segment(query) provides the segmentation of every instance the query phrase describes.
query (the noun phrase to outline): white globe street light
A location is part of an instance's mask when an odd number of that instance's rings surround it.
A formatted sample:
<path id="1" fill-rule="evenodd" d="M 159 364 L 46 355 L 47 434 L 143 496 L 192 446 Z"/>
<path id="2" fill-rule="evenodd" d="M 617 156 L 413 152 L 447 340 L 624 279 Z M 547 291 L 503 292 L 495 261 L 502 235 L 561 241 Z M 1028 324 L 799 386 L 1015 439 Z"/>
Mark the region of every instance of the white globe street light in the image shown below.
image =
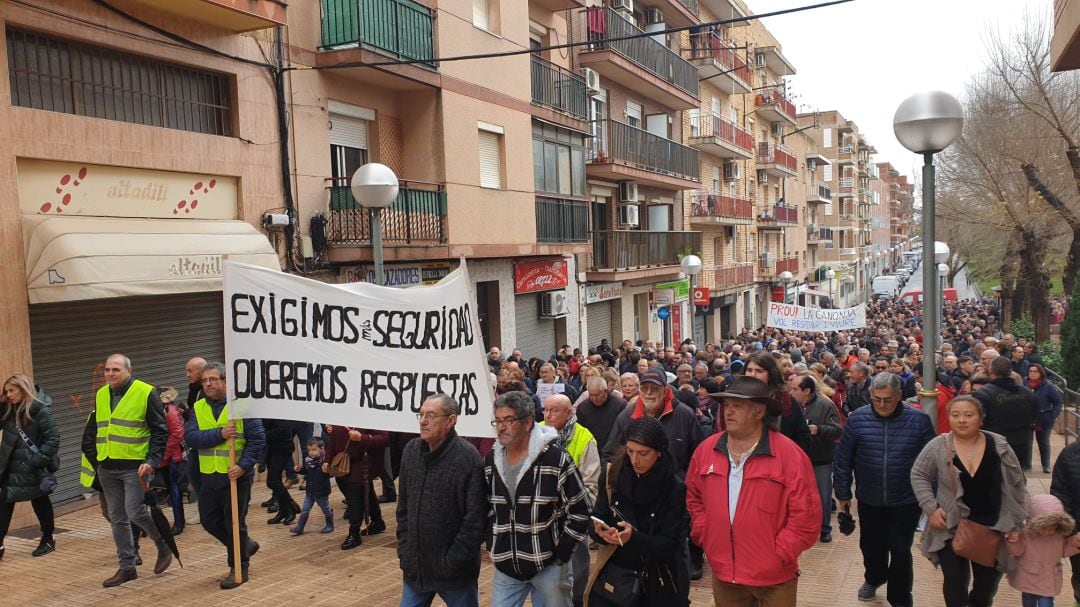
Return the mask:
<path id="1" fill-rule="evenodd" d="M 894 132 L 899 142 L 908 150 L 924 156 L 922 204 L 923 282 L 923 334 L 929 345 L 923 356 L 923 373 L 924 389 L 920 391 L 923 411 L 928 414 L 936 429 L 937 401 L 935 353 L 940 335 L 940 306 L 937 289 L 931 288 L 935 281 L 936 267 L 930 256 L 936 253 L 935 230 L 935 171 L 933 161 L 934 154 L 946 149 L 960 137 L 963 126 L 963 108 L 953 96 L 940 90 L 912 95 L 904 100 L 897 109 L 894 118 Z"/>
<path id="2" fill-rule="evenodd" d="M 939 264 L 947 264 L 951 251 L 950 247 L 946 243 L 939 241 L 934 241 L 934 254 L 935 262 Z"/>
<path id="3" fill-rule="evenodd" d="M 354 198 L 362 206 L 371 210 L 371 229 L 375 278 L 378 285 L 384 285 L 381 212 L 395 201 L 399 194 L 399 185 L 397 176 L 388 166 L 377 163 L 370 163 L 362 166 L 352 175 L 350 188 Z"/>
<path id="4" fill-rule="evenodd" d="M 791 271 L 784 270 L 786 271 L 781 272 L 778 277 L 784 285 L 784 303 L 787 304 L 788 302 L 788 285 L 794 280 L 794 276 Z"/>
<path id="5" fill-rule="evenodd" d="M 690 254 L 682 257 L 680 261 L 680 269 L 688 276 L 689 284 L 689 296 L 691 334 L 696 342 L 696 309 L 694 293 L 694 282 L 695 278 L 701 271 L 703 267 L 703 261 L 696 255 Z"/>
<path id="6" fill-rule="evenodd" d="M 825 277 L 829 280 L 830 299 L 830 303 L 833 308 L 836 308 L 836 303 L 834 293 L 834 289 L 833 282 L 837 274 L 836 271 L 830 268 L 825 273 Z"/>

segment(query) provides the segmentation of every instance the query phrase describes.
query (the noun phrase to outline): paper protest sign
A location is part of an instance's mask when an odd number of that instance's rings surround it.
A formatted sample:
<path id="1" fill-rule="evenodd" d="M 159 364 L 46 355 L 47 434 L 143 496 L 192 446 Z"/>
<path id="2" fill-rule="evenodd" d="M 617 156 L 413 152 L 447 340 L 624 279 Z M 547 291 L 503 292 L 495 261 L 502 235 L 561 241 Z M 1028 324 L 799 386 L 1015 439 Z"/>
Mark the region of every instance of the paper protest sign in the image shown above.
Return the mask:
<path id="1" fill-rule="evenodd" d="M 401 289 L 362 283 L 334 285 L 245 264 L 226 262 L 224 272 L 224 331 L 231 418 L 268 418 L 306 421 L 390 431 L 418 432 L 417 412 L 428 395 L 446 393 L 461 405 L 456 431 L 462 436 L 491 436 L 492 400 L 488 370 L 464 263 L 435 285 Z"/>

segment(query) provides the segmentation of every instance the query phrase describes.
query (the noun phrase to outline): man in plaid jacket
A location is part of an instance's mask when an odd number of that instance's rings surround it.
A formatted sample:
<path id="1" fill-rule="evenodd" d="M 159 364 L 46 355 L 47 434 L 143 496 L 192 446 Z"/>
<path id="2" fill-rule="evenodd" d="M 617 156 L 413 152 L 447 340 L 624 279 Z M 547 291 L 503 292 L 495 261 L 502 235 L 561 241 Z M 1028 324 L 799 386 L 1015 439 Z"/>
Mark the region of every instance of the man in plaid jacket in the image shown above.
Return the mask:
<path id="1" fill-rule="evenodd" d="M 520 607 L 531 593 L 533 605 L 547 607 L 570 607 L 572 603 L 573 574 L 570 563 L 573 552 L 587 532 L 592 505 L 592 499 L 571 456 L 559 446 L 558 433 L 552 428 L 535 424 L 532 398 L 524 392 L 509 392 L 496 398 L 493 423 L 497 432 L 497 442 L 485 459 L 485 482 L 488 505 L 488 549 L 496 570 L 493 587 L 492 605 Z"/>

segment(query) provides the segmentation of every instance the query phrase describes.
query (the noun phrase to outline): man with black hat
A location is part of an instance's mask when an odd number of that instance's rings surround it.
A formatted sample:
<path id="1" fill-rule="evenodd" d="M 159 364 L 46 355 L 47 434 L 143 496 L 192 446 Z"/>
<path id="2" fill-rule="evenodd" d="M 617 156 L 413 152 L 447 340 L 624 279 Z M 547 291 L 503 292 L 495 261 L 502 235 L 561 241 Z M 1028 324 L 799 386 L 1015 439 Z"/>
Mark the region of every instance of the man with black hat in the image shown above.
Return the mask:
<path id="1" fill-rule="evenodd" d="M 776 422 L 782 412 L 781 403 L 774 399 L 767 384 L 753 377 L 736 377 L 726 391 L 718 394 L 724 401 L 725 432 L 707 438 L 694 453 L 686 477 L 688 510 L 691 517 L 691 539 L 704 549 L 713 573 L 713 593 L 716 605 L 760 603 L 779 607 L 795 606 L 797 597 L 798 557 L 818 540 L 822 517 L 813 469 L 803 449 L 776 430 Z"/>

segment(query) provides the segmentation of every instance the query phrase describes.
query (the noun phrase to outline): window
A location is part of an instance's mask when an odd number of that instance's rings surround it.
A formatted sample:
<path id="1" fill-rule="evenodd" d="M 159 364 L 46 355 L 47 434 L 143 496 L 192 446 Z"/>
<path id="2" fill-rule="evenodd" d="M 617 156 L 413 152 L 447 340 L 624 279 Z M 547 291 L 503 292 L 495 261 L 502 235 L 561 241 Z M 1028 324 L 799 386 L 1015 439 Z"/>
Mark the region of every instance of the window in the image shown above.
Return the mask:
<path id="1" fill-rule="evenodd" d="M 823 147 L 828 148 L 832 147 L 832 128 L 827 127 L 823 129 Z"/>
<path id="2" fill-rule="evenodd" d="M 568 197 L 585 197 L 585 136 L 579 133 L 544 123 L 533 122 L 533 135 L 534 185 L 536 191 Z"/>
<path id="3" fill-rule="evenodd" d="M 477 27 L 493 33 L 498 33 L 499 29 L 499 19 L 498 0 L 473 0 L 473 24 Z"/>
<path id="4" fill-rule="evenodd" d="M 721 168 L 715 164 L 712 168 L 712 192 L 720 192 L 721 174 Z"/>
<path id="5" fill-rule="evenodd" d="M 329 100 L 329 130 L 332 186 L 330 203 L 331 209 L 358 208 L 349 191 L 349 180 L 359 167 L 369 162 L 368 128 L 375 115 L 374 111 Z"/>
<path id="6" fill-rule="evenodd" d="M 828 164 L 823 165 L 823 180 L 827 183 L 831 182 L 833 178 L 832 171 L 832 166 Z"/>
<path id="7" fill-rule="evenodd" d="M 480 187 L 498 189 L 502 187 L 503 179 L 501 161 L 501 142 L 502 136 L 498 133 L 485 130 L 479 130 Z"/>
<path id="8" fill-rule="evenodd" d="M 640 128 L 642 120 L 643 108 L 641 104 L 631 100 L 627 100 L 627 123 L 631 126 Z"/>
<path id="9" fill-rule="evenodd" d="M 13 29 L 6 29 L 11 103 L 16 106 L 215 135 L 233 136 L 232 91 L 230 77 L 223 75 L 71 41 Z"/>

